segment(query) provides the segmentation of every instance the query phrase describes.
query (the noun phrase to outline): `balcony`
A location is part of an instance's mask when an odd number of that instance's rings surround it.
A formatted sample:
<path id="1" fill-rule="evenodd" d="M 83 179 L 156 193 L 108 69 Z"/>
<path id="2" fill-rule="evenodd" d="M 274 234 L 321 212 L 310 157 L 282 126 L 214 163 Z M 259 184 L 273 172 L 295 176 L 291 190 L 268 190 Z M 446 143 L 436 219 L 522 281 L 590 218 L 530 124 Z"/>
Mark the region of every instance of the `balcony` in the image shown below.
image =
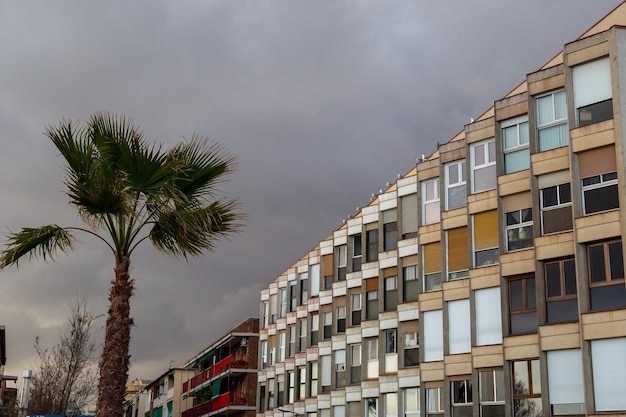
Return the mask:
<path id="1" fill-rule="evenodd" d="M 221 395 L 212 400 L 208 401 L 182 413 L 182 417 L 200 417 L 204 415 L 213 413 L 218 410 L 231 406 L 243 406 L 247 405 L 247 392 L 230 392 Z"/>
<path id="2" fill-rule="evenodd" d="M 248 360 L 247 355 L 239 354 L 229 356 L 187 381 L 183 383 L 183 394 L 190 393 L 200 387 L 206 382 L 211 380 L 232 368 L 248 368 Z"/>

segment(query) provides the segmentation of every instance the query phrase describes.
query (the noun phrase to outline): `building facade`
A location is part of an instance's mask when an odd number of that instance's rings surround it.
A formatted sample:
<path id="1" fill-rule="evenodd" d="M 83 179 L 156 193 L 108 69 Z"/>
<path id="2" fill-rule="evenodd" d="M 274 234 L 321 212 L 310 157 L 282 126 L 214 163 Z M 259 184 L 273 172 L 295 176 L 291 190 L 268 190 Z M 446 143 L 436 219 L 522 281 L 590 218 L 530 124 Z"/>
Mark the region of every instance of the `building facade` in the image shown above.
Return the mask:
<path id="1" fill-rule="evenodd" d="M 144 417 L 177 417 L 181 415 L 182 411 L 188 408 L 191 402 L 189 399 L 183 397 L 181 390 L 184 382 L 194 375 L 194 371 L 181 367 L 171 367 L 153 381 L 147 384 L 145 388 L 145 395 L 142 393 L 136 397 L 137 402 L 142 396 L 145 400 L 144 413 Z M 140 405 L 135 405 L 137 411 L 140 409 Z"/>
<path id="2" fill-rule="evenodd" d="M 182 410 L 182 417 L 207 417 L 212 416 L 227 417 L 255 417 L 256 409 L 257 385 L 257 369 L 259 326 L 259 318 L 248 318 L 183 365 L 183 367 L 191 372 L 182 385 L 182 399 L 185 406 Z"/>
<path id="3" fill-rule="evenodd" d="M 312 417 L 364 417 L 507 416 L 626 414 L 626 393 L 620 383 L 626 373 L 626 285 L 624 275 L 624 251 L 626 227 L 626 176 L 624 161 L 626 118 L 626 27 L 626 4 L 622 4 L 525 80 L 464 129 L 385 190 L 261 291 L 258 417 L 305 415 Z"/>

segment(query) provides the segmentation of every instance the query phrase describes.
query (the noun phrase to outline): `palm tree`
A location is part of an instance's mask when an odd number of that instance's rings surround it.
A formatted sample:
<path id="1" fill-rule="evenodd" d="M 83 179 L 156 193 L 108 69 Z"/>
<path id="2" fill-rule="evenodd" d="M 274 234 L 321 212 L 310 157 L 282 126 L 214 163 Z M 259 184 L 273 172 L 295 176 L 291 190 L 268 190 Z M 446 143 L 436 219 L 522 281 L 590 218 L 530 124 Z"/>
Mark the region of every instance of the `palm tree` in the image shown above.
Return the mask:
<path id="1" fill-rule="evenodd" d="M 0 252 L 0 268 L 18 264 L 21 257 L 53 259 L 59 251 L 68 252 L 75 247 L 75 232 L 83 232 L 96 237 L 110 249 L 115 261 L 115 278 L 111 286 L 109 296 L 110 305 L 106 324 L 105 339 L 100 366 L 97 411 L 97 417 L 123 416 L 123 401 L 128 374 L 130 331 L 132 321 L 129 302 L 134 289 L 134 280 L 128 275 L 132 252 L 147 239 L 162 253 L 185 258 L 198 257 L 215 247 L 218 239 L 238 231 L 245 216 L 239 209 L 239 202 L 221 195 L 216 186 L 235 168 L 236 160 L 217 143 L 194 135 L 191 140 L 180 143 L 166 151 L 155 145 L 147 143 L 141 131 L 127 118 L 104 113 L 94 113 L 84 125 L 64 120 L 56 127 L 49 126 L 45 132 L 65 159 L 67 196 L 83 220 L 83 227 L 64 227 L 53 225 L 22 229 L 9 235 L 4 250 Z"/>

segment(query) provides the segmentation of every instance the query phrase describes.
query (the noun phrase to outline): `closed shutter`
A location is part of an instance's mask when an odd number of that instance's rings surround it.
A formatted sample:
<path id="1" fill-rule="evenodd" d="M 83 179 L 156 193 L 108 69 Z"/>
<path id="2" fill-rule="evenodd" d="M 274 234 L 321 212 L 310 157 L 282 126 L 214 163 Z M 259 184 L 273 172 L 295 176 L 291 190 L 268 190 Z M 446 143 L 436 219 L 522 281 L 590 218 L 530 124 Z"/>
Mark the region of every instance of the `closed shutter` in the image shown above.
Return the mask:
<path id="1" fill-rule="evenodd" d="M 580 176 L 581 178 L 585 178 L 607 173 L 613 172 L 617 170 L 616 166 L 615 147 L 614 145 L 610 145 L 598 148 L 597 148 L 582 152 L 579 154 Z"/>
<path id="2" fill-rule="evenodd" d="M 532 198 L 530 192 L 525 192 L 507 196 L 503 200 L 503 209 L 504 213 L 509 213 L 513 211 L 524 209 L 532 207 Z"/>
<path id="3" fill-rule="evenodd" d="M 478 213 L 473 216 L 474 250 L 480 250 L 498 247 L 499 246 L 498 235 L 498 222 L 497 209 L 485 212 Z"/>
<path id="4" fill-rule="evenodd" d="M 416 255 L 412 255 L 402 258 L 401 257 L 402 266 L 404 267 L 408 266 L 417 265 L 418 263 L 418 256 Z"/>
<path id="5" fill-rule="evenodd" d="M 386 278 L 390 277 L 397 276 L 397 267 L 393 267 L 389 268 L 383 269 L 383 277 Z"/>
<path id="6" fill-rule="evenodd" d="M 384 224 L 393 222 L 397 221 L 397 214 L 396 209 L 391 209 L 382 212 L 383 218 L 383 222 Z"/>
<path id="7" fill-rule="evenodd" d="M 416 233 L 418 229 L 417 212 L 417 194 L 412 194 L 405 196 L 401 197 L 401 232 L 404 236 L 409 233 Z"/>
<path id="8" fill-rule="evenodd" d="M 423 244 L 424 267 L 424 273 L 428 274 L 441 271 L 441 246 L 440 242 L 436 242 L 424 245 Z"/>
<path id="9" fill-rule="evenodd" d="M 458 228 L 447 230 L 448 250 L 448 272 L 460 271 L 469 269 L 468 240 L 468 234 L 467 227 L 462 227 Z"/>
<path id="10" fill-rule="evenodd" d="M 332 276 L 333 274 L 333 254 L 323 255 L 323 275 L 326 276 Z"/>
<path id="11" fill-rule="evenodd" d="M 373 291 L 377 291 L 378 289 L 378 278 L 370 278 L 365 280 L 366 290 L 368 292 Z"/>

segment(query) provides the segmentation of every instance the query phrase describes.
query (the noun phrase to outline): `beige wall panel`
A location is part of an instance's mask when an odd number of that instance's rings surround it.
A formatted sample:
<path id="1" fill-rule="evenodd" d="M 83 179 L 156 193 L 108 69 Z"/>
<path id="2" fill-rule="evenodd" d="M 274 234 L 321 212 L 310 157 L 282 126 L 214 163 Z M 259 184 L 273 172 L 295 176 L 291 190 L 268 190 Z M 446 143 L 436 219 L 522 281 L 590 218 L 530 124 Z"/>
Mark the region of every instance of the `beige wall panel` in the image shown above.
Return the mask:
<path id="1" fill-rule="evenodd" d="M 436 223 L 428 226 L 423 226 L 418 229 L 419 237 L 419 243 L 422 244 L 437 242 L 441 240 L 440 223 Z"/>
<path id="2" fill-rule="evenodd" d="M 524 192 L 530 190 L 531 186 L 529 171 L 525 170 L 516 173 L 498 177 L 498 184 L 499 192 L 500 196 L 505 196 L 519 193 Z"/>
<path id="3" fill-rule="evenodd" d="M 599 44 L 592 47 L 583 49 L 573 52 L 566 54 L 565 59 L 568 65 L 569 66 L 573 66 L 601 57 L 605 56 L 609 54 L 609 42 L 604 42 Z"/>
<path id="4" fill-rule="evenodd" d="M 511 360 L 529 358 L 534 358 L 538 357 L 539 353 L 538 334 L 531 334 L 533 335 L 512 336 L 504 338 L 504 356 L 505 360 Z"/>
<path id="5" fill-rule="evenodd" d="M 436 310 L 442 309 L 443 305 L 442 296 L 442 291 L 432 291 L 434 292 L 419 293 L 420 312 L 422 313 L 427 311 Z"/>
<path id="6" fill-rule="evenodd" d="M 472 194 L 468 196 L 468 211 L 471 215 L 479 212 L 497 209 L 497 190 L 491 190 L 489 191 L 476 194 Z"/>
<path id="7" fill-rule="evenodd" d="M 535 254 L 537 260 L 551 259 L 566 256 L 573 255 L 575 249 L 574 236 L 574 232 L 566 232 L 557 234 L 544 236 L 535 238 Z"/>
<path id="8" fill-rule="evenodd" d="M 467 226 L 468 222 L 467 211 L 467 207 L 463 207 L 458 209 L 447 211 L 441 212 L 442 222 L 442 228 L 447 230 L 464 226 Z"/>
<path id="9" fill-rule="evenodd" d="M 565 74 L 559 74 L 554 76 L 533 82 L 529 82 L 528 87 L 529 94 L 532 96 L 558 89 L 563 88 L 565 84 Z"/>
<path id="10" fill-rule="evenodd" d="M 462 145 L 457 149 L 444 153 L 440 156 L 440 160 L 442 164 L 446 164 L 446 163 L 466 158 L 465 148 L 465 144 L 463 141 L 454 143 Z"/>
<path id="11" fill-rule="evenodd" d="M 468 375 L 472 373 L 472 363 L 470 354 L 461 354 L 459 355 L 447 355 L 444 360 L 445 370 L 445 376 L 462 375 Z"/>
<path id="12" fill-rule="evenodd" d="M 437 362 L 424 362 L 420 363 L 421 378 L 422 382 L 437 381 L 442 381 L 444 376 L 444 364 L 442 360 Z"/>
<path id="13" fill-rule="evenodd" d="M 577 241 L 581 243 L 618 236 L 620 232 L 619 210 L 615 210 L 613 211 L 582 217 L 575 219 L 575 225 L 577 236 Z"/>
<path id="14" fill-rule="evenodd" d="M 473 367 L 476 368 L 482 368 L 489 367 L 502 366 L 504 361 L 503 350 L 503 345 L 493 345 L 489 346 L 472 347 Z"/>
<path id="15" fill-rule="evenodd" d="M 570 166 L 569 151 L 568 147 L 563 147 L 555 149 L 549 151 L 532 154 L 531 159 L 532 171 L 534 175 L 540 175 L 552 172 L 568 169 Z"/>
<path id="16" fill-rule="evenodd" d="M 470 285 L 472 290 L 495 287 L 500 285 L 500 270 L 499 265 L 494 265 L 490 266 L 473 269 L 470 269 Z"/>
<path id="17" fill-rule="evenodd" d="M 522 250 L 510 253 L 501 254 L 500 259 L 501 262 L 500 269 L 502 276 L 508 276 L 531 272 L 535 272 L 534 249 L 530 249 Z"/>
<path id="18" fill-rule="evenodd" d="M 470 144 L 481 141 L 487 139 L 493 138 L 495 135 L 495 127 L 492 123 L 492 125 L 487 127 L 469 132 L 467 132 L 467 138 L 466 140 L 468 144 Z"/>
<path id="19" fill-rule="evenodd" d="M 626 309 L 616 310 L 583 314 L 582 316 L 583 338 L 587 340 L 601 339 L 605 338 L 622 337 L 626 336 Z"/>
<path id="20" fill-rule="evenodd" d="M 532 207 L 532 194 L 528 190 L 531 188 L 528 188 L 523 192 L 512 194 L 503 199 L 502 204 L 502 211 L 505 213 L 511 212 L 511 211 L 524 209 Z M 527 186 L 530 187 L 530 182 Z"/>
<path id="21" fill-rule="evenodd" d="M 581 345 L 580 330 L 578 323 L 564 323 L 562 324 L 558 324 L 539 327 L 539 336 L 542 351 L 554 350 L 561 349 L 580 348 Z"/>
<path id="22" fill-rule="evenodd" d="M 572 135 L 571 143 L 572 151 L 577 153 L 594 148 L 610 145 L 615 143 L 615 131 L 613 128 L 613 120 L 609 120 L 611 127 L 601 130 L 594 129 L 594 131 L 582 133 L 581 131 L 588 127 L 597 127 L 597 125 L 604 124 L 605 122 L 590 125 L 582 128 L 576 129 L 571 131 Z M 577 137 L 574 138 L 573 133 L 577 132 Z"/>
<path id="23" fill-rule="evenodd" d="M 528 100 L 512 105 L 500 109 L 496 109 L 496 120 L 499 121 L 505 120 L 514 117 L 522 115 L 528 113 Z"/>
<path id="24" fill-rule="evenodd" d="M 465 299 L 469 298 L 470 294 L 469 279 L 461 279 L 443 283 L 443 301 L 451 301 Z"/>
<path id="25" fill-rule="evenodd" d="M 422 181 L 440 176 L 440 166 L 437 159 L 436 161 L 437 163 L 430 167 L 426 167 L 418 170 L 418 181 Z M 428 163 L 430 165 L 432 161 L 429 161 L 422 164 Z M 417 167 L 421 167 L 422 163 Z"/>

